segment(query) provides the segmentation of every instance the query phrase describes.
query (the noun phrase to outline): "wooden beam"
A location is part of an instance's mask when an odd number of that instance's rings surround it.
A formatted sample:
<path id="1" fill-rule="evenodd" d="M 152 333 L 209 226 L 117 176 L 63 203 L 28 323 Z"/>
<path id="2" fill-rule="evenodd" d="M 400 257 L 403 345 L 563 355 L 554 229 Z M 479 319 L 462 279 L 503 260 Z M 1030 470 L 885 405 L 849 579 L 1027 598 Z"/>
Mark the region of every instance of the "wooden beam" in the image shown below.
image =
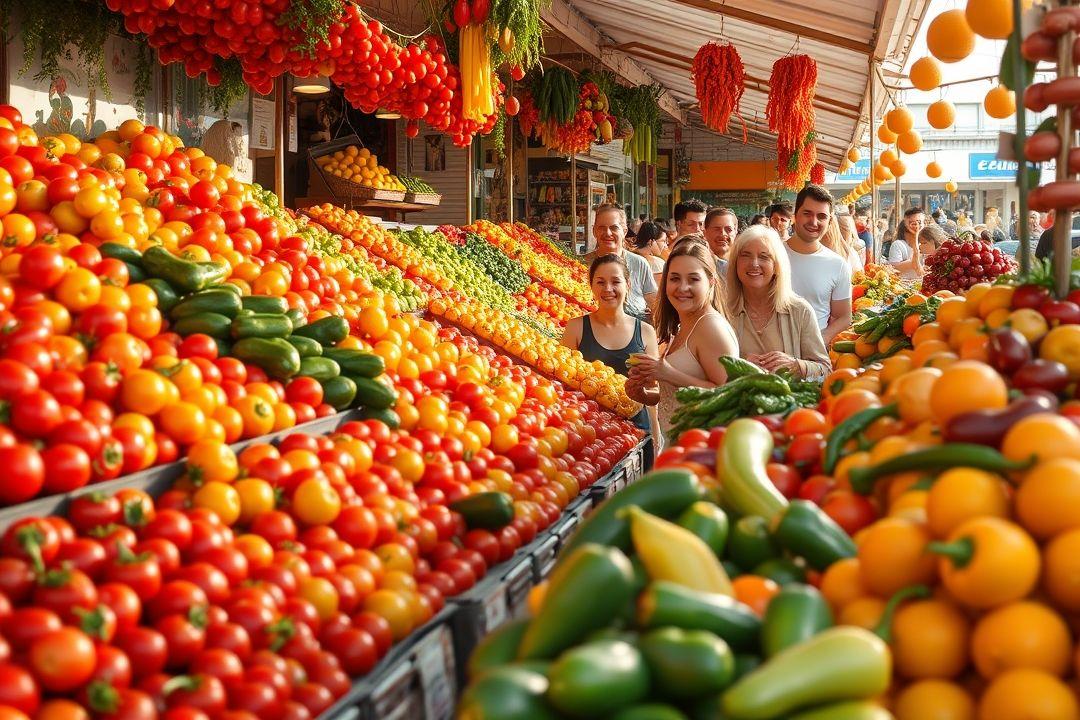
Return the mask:
<path id="1" fill-rule="evenodd" d="M 711 12 L 759 26 L 822 42 L 829 45 L 846 49 L 865 55 L 870 55 L 874 49 L 871 44 L 852 38 L 834 34 L 818 29 L 734 6 L 728 3 L 714 0 L 674 0 L 676 3 Z"/>
<path id="2" fill-rule="evenodd" d="M 634 85 L 649 85 L 657 82 L 648 72 L 626 54 L 611 48 L 611 40 L 604 35 L 566 0 L 551 0 L 550 5 L 541 11 L 541 17 L 551 28 L 561 34 L 584 51 L 600 60 L 603 65 Z M 687 123 L 685 112 L 666 89 L 659 99 L 659 106 L 674 119 L 683 125 Z"/>

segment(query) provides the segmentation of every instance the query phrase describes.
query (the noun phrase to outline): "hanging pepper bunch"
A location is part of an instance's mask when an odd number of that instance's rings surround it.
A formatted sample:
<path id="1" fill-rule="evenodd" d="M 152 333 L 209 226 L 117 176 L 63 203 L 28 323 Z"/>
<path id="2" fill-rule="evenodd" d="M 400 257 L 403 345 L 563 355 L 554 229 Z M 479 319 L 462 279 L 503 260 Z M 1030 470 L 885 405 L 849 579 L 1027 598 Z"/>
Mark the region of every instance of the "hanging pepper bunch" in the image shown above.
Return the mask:
<path id="1" fill-rule="evenodd" d="M 817 63 L 807 55 L 796 55 L 781 58 L 774 63 L 770 80 L 770 90 L 766 111 L 769 129 L 777 135 L 778 177 L 782 187 L 797 188 L 807 179 L 816 160 L 816 148 L 814 144 L 815 113 L 813 107 L 813 99 L 817 81 Z"/>
<path id="2" fill-rule="evenodd" d="M 540 111 L 531 93 L 524 93 L 518 118 L 524 133 L 539 139 L 548 149 L 567 154 L 586 152 L 594 142 L 611 142 L 613 135 L 613 126 L 617 119 L 608 113 L 608 99 L 593 82 L 582 82 L 579 88 L 577 109 L 569 123 L 561 124 L 554 118 L 542 121 Z"/>
<path id="3" fill-rule="evenodd" d="M 702 116 L 706 126 L 719 132 L 727 132 L 729 121 L 732 114 L 742 120 L 738 110 L 739 103 L 744 90 L 745 71 L 741 58 L 736 48 L 730 43 L 711 42 L 702 46 L 695 55 L 692 66 L 692 75 Z M 746 125 L 743 121 L 744 137 L 745 142 Z"/>
<path id="4" fill-rule="evenodd" d="M 823 164 L 819 162 L 815 162 L 810 171 L 810 182 L 819 185 L 823 185 L 825 181 L 825 168 Z"/>

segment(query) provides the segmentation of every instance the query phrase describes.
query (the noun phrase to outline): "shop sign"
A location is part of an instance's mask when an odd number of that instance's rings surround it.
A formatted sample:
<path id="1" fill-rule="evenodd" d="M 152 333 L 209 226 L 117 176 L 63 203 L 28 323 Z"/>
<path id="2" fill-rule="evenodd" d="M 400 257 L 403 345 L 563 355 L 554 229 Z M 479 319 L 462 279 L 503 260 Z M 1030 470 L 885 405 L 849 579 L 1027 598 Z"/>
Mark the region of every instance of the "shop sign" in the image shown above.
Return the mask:
<path id="1" fill-rule="evenodd" d="M 858 183 L 865 179 L 868 175 L 870 171 L 870 158 L 863 158 L 851 165 L 842 173 L 834 174 L 830 183 L 844 183 L 851 182 Z"/>
<path id="2" fill-rule="evenodd" d="M 990 179 L 994 178 L 1015 179 L 1019 164 L 1015 161 L 998 159 L 995 153 L 969 153 L 969 178 L 974 179 Z"/>

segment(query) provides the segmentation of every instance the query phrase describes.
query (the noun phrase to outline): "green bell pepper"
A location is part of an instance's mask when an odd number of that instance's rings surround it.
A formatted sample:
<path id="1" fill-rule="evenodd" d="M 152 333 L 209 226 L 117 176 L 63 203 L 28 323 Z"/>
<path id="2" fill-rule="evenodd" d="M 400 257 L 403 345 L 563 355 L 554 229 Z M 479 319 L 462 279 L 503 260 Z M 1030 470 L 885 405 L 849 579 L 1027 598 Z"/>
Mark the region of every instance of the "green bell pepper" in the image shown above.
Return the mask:
<path id="1" fill-rule="evenodd" d="M 710 696 L 720 692 L 733 682 L 735 675 L 734 657 L 727 643 L 712 633 L 704 630 L 685 630 L 673 627 L 655 629 L 642 637 L 638 644 L 656 684 L 655 692 L 674 701 L 693 700 Z"/>
<path id="2" fill-rule="evenodd" d="M 462 694 L 457 711 L 457 719 L 462 720 L 557 720 L 560 715 L 547 703 L 546 694 L 549 687 L 548 679 L 543 674 L 521 667 L 507 666 L 490 670 L 468 686 Z"/>
<path id="3" fill-rule="evenodd" d="M 548 659 L 571 647 L 591 632 L 608 625 L 617 614 L 632 597 L 634 576 L 630 561 L 619 549 L 589 543 L 574 549 L 552 572 L 542 605 L 523 636 L 518 651 L 518 659 Z"/>
<path id="4" fill-rule="evenodd" d="M 758 648 L 761 620 L 748 606 L 726 595 L 695 591 L 671 582 L 661 581 L 650 584 L 639 597 L 637 623 L 643 629 L 674 627 L 689 630 L 705 630 L 718 636 L 734 649 L 750 651 Z"/>
<path id="5" fill-rule="evenodd" d="M 769 430 L 760 422 L 746 417 L 730 423 L 717 453 L 717 469 L 721 484 L 721 496 L 723 507 L 741 516 L 757 515 L 770 520 L 787 505 L 787 501 L 768 477 L 766 470 L 773 448 L 773 439 Z"/>
<path id="6" fill-rule="evenodd" d="M 770 720 L 812 706 L 873 697 L 885 691 L 891 682 L 892 666 L 888 645 L 875 634 L 862 628 L 847 626 L 828 629 L 804 642 L 786 649 L 728 688 L 723 695 L 723 710 L 731 720 Z"/>
<path id="7" fill-rule="evenodd" d="M 729 521 L 727 516 L 721 508 L 714 504 L 706 501 L 699 501 L 694 503 L 689 507 L 677 518 L 676 523 L 685 529 L 689 530 L 703 540 L 718 557 L 722 557 L 729 533 Z"/>
<path id="8" fill-rule="evenodd" d="M 807 500 L 793 500 L 772 522 L 772 535 L 781 547 L 793 555 L 804 558 L 810 566 L 822 572 L 841 559 L 856 556 L 856 547 L 850 536 L 817 505 Z"/>
<path id="9" fill-rule="evenodd" d="M 801 583 L 806 581 L 806 568 L 801 559 L 795 558 L 780 557 L 767 560 L 754 568 L 751 574 L 771 579 L 779 585 L 784 586 L 793 583 Z"/>
<path id="10" fill-rule="evenodd" d="M 771 600 L 764 615 L 762 634 L 762 648 L 766 657 L 772 657 L 787 648 L 799 644 L 833 625 L 833 616 L 828 603 L 820 592 L 814 587 L 800 584 L 793 584 L 785 587 Z"/>
<path id="11" fill-rule="evenodd" d="M 769 531 L 768 522 L 765 518 L 758 516 L 748 516 L 738 520 L 733 527 L 728 541 L 727 550 L 728 557 L 747 573 L 766 561 L 779 556 L 779 550 Z"/>

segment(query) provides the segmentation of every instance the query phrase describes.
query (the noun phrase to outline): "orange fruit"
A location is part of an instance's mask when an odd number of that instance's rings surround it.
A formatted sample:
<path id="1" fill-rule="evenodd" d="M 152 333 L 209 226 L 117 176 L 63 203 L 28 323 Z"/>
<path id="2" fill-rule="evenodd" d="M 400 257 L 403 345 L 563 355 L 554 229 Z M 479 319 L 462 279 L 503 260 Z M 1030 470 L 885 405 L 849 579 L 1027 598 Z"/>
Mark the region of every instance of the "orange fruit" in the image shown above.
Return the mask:
<path id="1" fill-rule="evenodd" d="M 922 91 L 929 91 L 937 88 L 942 81 L 941 66 L 935 58 L 928 56 L 919 59 L 912 64 L 909 73 L 909 78 L 915 88 Z"/>
<path id="2" fill-rule="evenodd" d="M 944 63 L 953 63 L 961 61 L 971 54 L 975 46 L 975 35 L 968 23 L 963 10 L 953 9 L 942 13 L 932 20 L 927 30 L 926 39 L 928 49 L 933 56 Z"/>
<path id="3" fill-rule="evenodd" d="M 1015 114 L 1016 110 L 1016 106 L 1015 93 L 1004 86 L 999 84 L 986 93 L 983 103 L 984 108 L 989 116 L 996 119 L 1005 119 Z"/>
<path id="4" fill-rule="evenodd" d="M 994 410 L 1004 408 L 1008 403 L 1008 389 L 1002 376 L 989 366 L 978 361 L 964 360 L 952 364 L 944 370 L 942 376 L 935 382 L 930 394 L 930 402 L 934 418 L 942 424 L 959 414 L 976 410 Z"/>
<path id="5" fill-rule="evenodd" d="M 932 103 L 927 109 L 927 119 L 932 128 L 941 130 L 946 129 L 952 126 L 955 120 L 955 116 L 956 112 L 955 107 L 950 101 L 942 99 Z"/>

